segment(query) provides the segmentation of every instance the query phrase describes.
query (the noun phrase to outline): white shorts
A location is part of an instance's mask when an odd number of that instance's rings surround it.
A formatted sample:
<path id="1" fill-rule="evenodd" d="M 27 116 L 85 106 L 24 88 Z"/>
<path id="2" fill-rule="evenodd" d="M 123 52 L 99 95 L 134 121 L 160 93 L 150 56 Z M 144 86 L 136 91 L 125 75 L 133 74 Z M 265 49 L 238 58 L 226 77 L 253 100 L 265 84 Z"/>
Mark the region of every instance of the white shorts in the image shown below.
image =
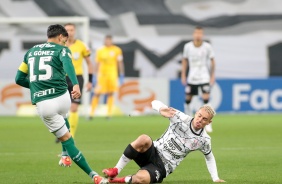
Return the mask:
<path id="1" fill-rule="evenodd" d="M 65 118 L 67 118 L 67 114 L 70 108 L 71 104 L 71 100 L 68 91 L 66 91 L 66 93 L 58 97 L 51 99 L 41 101 L 36 104 L 37 110 L 40 117 L 44 123 L 51 133 L 53 133 L 59 138 L 63 136 L 68 130 L 68 129 L 65 123 Z"/>

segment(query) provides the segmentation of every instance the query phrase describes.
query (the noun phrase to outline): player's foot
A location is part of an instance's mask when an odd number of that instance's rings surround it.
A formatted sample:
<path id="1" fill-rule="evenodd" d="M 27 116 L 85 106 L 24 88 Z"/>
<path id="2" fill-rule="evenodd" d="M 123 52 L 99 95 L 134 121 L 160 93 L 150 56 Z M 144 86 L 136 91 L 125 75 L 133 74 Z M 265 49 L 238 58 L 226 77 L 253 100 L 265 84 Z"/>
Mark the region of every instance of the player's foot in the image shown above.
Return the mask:
<path id="1" fill-rule="evenodd" d="M 72 163 L 71 158 L 68 156 L 62 156 L 59 162 L 59 165 L 62 166 L 66 167 L 70 167 Z"/>
<path id="2" fill-rule="evenodd" d="M 109 179 L 108 178 L 109 183 L 127 183 L 125 181 L 125 177 L 119 178 L 115 177 L 117 178 Z"/>
<path id="3" fill-rule="evenodd" d="M 205 128 L 206 132 L 211 133 L 213 130 L 211 125 L 209 124 L 210 125 L 206 125 Z"/>
<path id="4" fill-rule="evenodd" d="M 105 177 L 107 178 L 111 178 L 111 179 L 116 177 L 118 174 L 118 169 L 116 168 L 107 168 L 109 169 L 105 169 L 101 172 L 103 172 Z"/>
<path id="5" fill-rule="evenodd" d="M 86 119 L 89 121 L 91 121 L 93 118 L 93 116 L 88 116 Z"/>
<path id="6" fill-rule="evenodd" d="M 94 184 L 108 184 L 109 183 L 107 179 L 97 175 L 93 178 Z"/>

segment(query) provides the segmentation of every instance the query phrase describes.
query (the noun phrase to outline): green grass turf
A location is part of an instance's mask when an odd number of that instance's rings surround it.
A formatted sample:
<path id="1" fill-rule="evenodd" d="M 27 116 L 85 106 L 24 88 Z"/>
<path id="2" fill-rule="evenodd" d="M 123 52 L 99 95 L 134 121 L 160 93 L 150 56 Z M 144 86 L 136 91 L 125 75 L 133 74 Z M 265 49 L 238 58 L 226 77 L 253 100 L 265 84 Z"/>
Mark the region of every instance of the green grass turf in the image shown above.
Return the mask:
<path id="1" fill-rule="evenodd" d="M 281 133 L 282 129 L 282 115 L 275 114 L 273 115 L 218 115 L 214 120 L 212 138 L 213 152 L 216 158 L 220 177 L 229 183 L 248 184 L 277 184 L 282 183 L 282 137 Z M 38 117 L 30 118 L 8 117 L 0 117 L 0 183 L 14 184 L 49 184 L 54 183 L 59 184 L 63 183 L 74 184 L 91 183 L 90 178 L 74 164 L 71 168 L 65 168 L 57 166 L 59 159 L 56 155 L 60 153 L 61 145 L 54 143 L 54 136 L 48 132 L 45 126 Z M 100 173 L 103 168 L 112 167 L 116 164 L 125 147 L 140 134 L 148 134 L 154 139 L 158 138 L 168 126 L 168 120 L 158 116 L 149 116 L 147 117 L 116 117 L 108 121 L 103 118 L 96 118 L 91 121 L 87 121 L 83 118 L 80 118 L 79 128 L 75 138 L 77 146 L 84 154 L 89 163 L 93 169 Z M 211 179 L 206 167 L 203 155 L 199 152 L 194 152 L 189 155 L 174 172 L 165 179 L 163 183 L 172 184 L 195 184 L 212 183 Z M 130 164 L 122 171 L 121 175 L 131 174 L 139 170 L 134 162 L 130 162 Z"/>

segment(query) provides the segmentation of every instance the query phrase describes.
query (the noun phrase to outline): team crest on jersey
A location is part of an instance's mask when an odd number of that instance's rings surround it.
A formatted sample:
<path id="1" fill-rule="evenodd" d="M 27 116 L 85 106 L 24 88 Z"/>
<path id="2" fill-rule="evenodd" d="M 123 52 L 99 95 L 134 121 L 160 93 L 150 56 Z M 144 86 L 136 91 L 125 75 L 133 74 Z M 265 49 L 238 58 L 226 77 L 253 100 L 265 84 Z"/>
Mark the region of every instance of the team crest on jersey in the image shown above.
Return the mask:
<path id="1" fill-rule="evenodd" d="M 64 57 L 66 54 L 66 49 L 64 47 L 62 51 L 62 56 Z"/>
<path id="2" fill-rule="evenodd" d="M 72 55 L 74 60 L 78 60 L 80 55 L 79 54 L 78 52 L 74 52 Z"/>
<path id="3" fill-rule="evenodd" d="M 193 143 L 191 145 L 191 149 L 193 150 L 197 148 L 198 144 L 199 141 L 195 139 Z"/>
<path id="4" fill-rule="evenodd" d="M 110 53 L 109 53 L 112 58 L 115 54 L 115 52 L 114 51 L 110 51 Z"/>

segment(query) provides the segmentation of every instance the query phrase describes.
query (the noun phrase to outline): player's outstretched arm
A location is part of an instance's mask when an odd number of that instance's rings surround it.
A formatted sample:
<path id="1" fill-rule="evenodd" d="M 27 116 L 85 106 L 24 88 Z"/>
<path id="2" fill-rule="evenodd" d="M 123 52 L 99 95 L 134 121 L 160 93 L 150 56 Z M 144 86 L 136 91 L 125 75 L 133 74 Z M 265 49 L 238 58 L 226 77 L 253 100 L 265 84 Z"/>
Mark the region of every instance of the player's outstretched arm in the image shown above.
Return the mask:
<path id="1" fill-rule="evenodd" d="M 152 108 L 157 111 L 164 117 L 168 118 L 172 118 L 175 115 L 176 111 L 176 110 L 172 108 L 167 106 L 160 101 L 156 100 L 155 100 L 150 104 L 152 104 Z"/>
<path id="2" fill-rule="evenodd" d="M 178 110 L 171 107 L 169 107 L 164 104 L 161 101 L 155 100 L 153 101 L 152 102 L 152 108 L 160 113 L 163 117 L 170 118 L 171 123 L 178 122 L 180 120 L 185 122 L 191 118 L 191 117 Z"/>
<path id="3" fill-rule="evenodd" d="M 225 182 L 225 181 L 219 178 L 216 164 L 215 158 L 212 152 L 211 152 L 207 155 L 205 155 L 206 164 L 209 172 L 212 178 L 213 182 Z"/>

